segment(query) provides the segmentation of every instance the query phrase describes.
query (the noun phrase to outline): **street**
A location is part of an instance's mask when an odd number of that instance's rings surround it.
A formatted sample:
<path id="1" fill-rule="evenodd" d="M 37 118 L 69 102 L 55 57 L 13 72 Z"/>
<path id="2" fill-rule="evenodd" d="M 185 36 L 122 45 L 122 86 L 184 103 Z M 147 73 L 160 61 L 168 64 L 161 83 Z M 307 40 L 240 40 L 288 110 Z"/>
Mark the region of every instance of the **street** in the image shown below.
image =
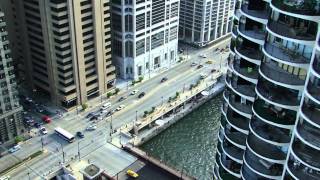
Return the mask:
<path id="1" fill-rule="evenodd" d="M 167 102 L 169 98 L 175 95 L 177 91 L 181 91 L 189 89 L 190 85 L 196 83 L 200 77 L 200 74 L 209 74 L 212 69 L 218 69 L 222 66 L 225 66 L 225 61 L 229 53 L 214 52 L 215 47 L 210 47 L 203 49 L 188 49 L 188 60 L 179 64 L 168 71 L 136 85 L 132 87 L 127 91 L 124 89 L 117 95 L 101 102 L 98 98 L 95 102 L 91 102 L 94 106 L 88 112 L 68 116 L 64 118 L 54 120 L 49 124 L 45 125 L 48 131 L 48 135 L 38 136 L 33 138 L 21 145 L 22 149 L 12 154 L 6 155 L 0 159 L 0 171 L 8 167 L 3 167 L 13 163 L 7 163 L 23 159 L 33 153 L 43 149 L 46 151 L 38 161 L 31 161 L 9 172 L 7 175 L 10 175 L 12 179 L 26 179 L 30 177 L 33 179 L 46 173 L 61 163 L 66 162 L 75 158 L 83 157 L 110 141 L 111 128 L 116 129 L 124 125 L 142 117 L 145 111 L 149 111 L 152 108 Z M 111 102 L 112 106 L 108 109 L 113 110 L 121 105 L 125 105 L 125 108 L 113 114 L 112 116 L 97 122 L 97 129 L 93 131 L 84 130 L 93 122 L 86 118 L 86 115 L 91 112 L 98 112 L 101 106 L 104 102 Z M 83 132 L 85 137 L 81 139 L 76 137 L 76 141 L 72 143 L 67 142 L 53 132 L 54 128 L 59 126 L 73 134 L 79 131 Z M 229 41 L 225 41 L 218 47 L 224 47 L 229 44 Z M 141 98 L 136 97 L 142 92 L 145 92 L 145 96 Z M 163 77 L 167 77 L 169 79 L 162 83 L 160 82 Z M 124 101 L 118 102 L 120 97 L 127 97 Z M 140 91 L 134 95 L 129 95 L 134 90 Z M 204 53 L 208 58 L 202 58 L 198 56 Z M 191 66 L 192 63 L 197 63 L 197 66 Z M 210 60 L 214 63 L 205 63 Z M 199 64 L 204 66 L 199 68 Z"/>

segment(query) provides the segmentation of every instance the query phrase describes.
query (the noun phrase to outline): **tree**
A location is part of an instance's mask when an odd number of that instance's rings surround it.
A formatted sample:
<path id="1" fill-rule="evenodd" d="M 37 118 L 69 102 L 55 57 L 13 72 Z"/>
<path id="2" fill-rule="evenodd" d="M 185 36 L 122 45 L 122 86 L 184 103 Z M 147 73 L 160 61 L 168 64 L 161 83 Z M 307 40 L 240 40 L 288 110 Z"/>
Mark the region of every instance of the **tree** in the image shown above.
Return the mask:
<path id="1" fill-rule="evenodd" d="M 141 76 L 139 78 L 139 82 L 141 82 L 144 78 Z"/>
<path id="2" fill-rule="evenodd" d="M 114 94 L 112 92 L 108 92 L 107 94 L 107 98 L 109 98 Z"/>
<path id="3" fill-rule="evenodd" d="M 180 93 L 178 92 L 176 92 L 176 97 L 179 97 L 180 95 Z"/>
<path id="4" fill-rule="evenodd" d="M 117 94 L 121 91 L 120 90 L 119 88 L 115 88 L 115 94 Z"/>
<path id="5" fill-rule="evenodd" d="M 18 144 L 20 142 L 24 141 L 24 138 L 21 136 L 16 136 L 15 139 L 15 143 Z"/>
<path id="6" fill-rule="evenodd" d="M 88 104 L 84 103 L 83 105 L 82 103 L 82 108 L 84 111 L 88 108 Z"/>

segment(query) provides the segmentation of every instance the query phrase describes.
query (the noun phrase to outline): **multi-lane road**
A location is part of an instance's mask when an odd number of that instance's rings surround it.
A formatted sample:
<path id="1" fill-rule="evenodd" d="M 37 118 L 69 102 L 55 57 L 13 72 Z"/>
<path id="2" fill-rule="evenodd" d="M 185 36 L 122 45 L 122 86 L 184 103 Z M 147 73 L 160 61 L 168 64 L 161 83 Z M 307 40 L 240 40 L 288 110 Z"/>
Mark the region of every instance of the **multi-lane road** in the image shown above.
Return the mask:
<path id="1" fill-rule="evenodd" d="M 208 75 L 213 68 L 218 69 L 226 61 L 220 62 L 228 57 L 228 53 L 213 52 L 218 47 L 225 47 L 230 41 L 225 41 L 214 46 L 203 49 L 189 49 L 188 61 L 182 62 L 171 69 L 160 74 L 131 88 L 127 91 L 123 90 L 118 95 L 107 100 L 104 102 L 111 102 L 112 106 L 110 109 L 115 109 L 120 105 L 125 105 L 126 107 L 120 111 L 113 114 L 112 119 L 112 128 L 116 129 L 123 125 L 131 122 L 136 119 L 136 115 L 140 118 L 146 110 L 150 110 L 153 107 L 161 104 L 167 102 L 168 98 L 174 96 L 177 91 L 181 91 L 189 88 L 190 84 L 197 82 L 201 74 L 206 73 Z M 110 117 L 100 121 L 97 124 L 97 130 L 89 132 L 84 129 L 92 123 L 85 117 L 89 112 L 69 117 L 55 120 L 46 126 L 49 132 L 48 135 L 32 138 L 22 145 L 22 149 L 15 153 L 5 156 L 0 159 L 1 166 L 11 163 L 4 163 L 17 160 L 15 159 L 22 159 L 35 152 L 43 148 L 47 152 L 34 162 L 29 162 L 18 168 L 13 170 L 8 173 L 13 179 L 27 179 L 26 174 L 29 171 L 29 176 L 36 177 L 50 170 L 59 163 L 63 161 L 62 151 L 63 149 L 65 160 L 75 157 L 80 151 L 80 156 L 90 153 L 105 143 L 110 137 Z M 70 144 L 58 137 L 53 132 L 53 128 L 59 126 L 74 134 L 78 131 L 84 132 L 85 138 L 76 140 L 76 142 Z M 202 64 L 203 68 L 198 68 L 190 65 L 194 62 Z M 101 106 L 96 106 L 90 109 L 90 112 L 98 112 Z M 146 92 L 145 96 L 141 98 L 136 97 L 141 92 Z M 129 95 L 134 90 L 140 90 L 136 95 Z M 162 83 L 160 82 L 163 77 L 168 77 L 167 81 Z M 208 58 L 202 58 L 198 56 L 204 53 Z M 126 97 L 126 99 L 120 102 L 117 101 L 121 97 Z M 211 64 L 207 64 L 208 59 L 214 62 Z M 0 166 L 0 170 L 5 168 Z M 100 104 L 99 99 L 97 103 Z"/>

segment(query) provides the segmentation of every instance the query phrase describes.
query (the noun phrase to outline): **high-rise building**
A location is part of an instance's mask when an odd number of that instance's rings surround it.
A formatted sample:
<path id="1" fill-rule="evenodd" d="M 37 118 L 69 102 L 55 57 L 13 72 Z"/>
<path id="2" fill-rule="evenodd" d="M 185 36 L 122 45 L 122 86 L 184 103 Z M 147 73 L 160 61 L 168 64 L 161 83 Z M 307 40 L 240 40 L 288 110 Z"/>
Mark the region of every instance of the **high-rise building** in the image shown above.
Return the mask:
<path id="1" fill-rule="evenodd" d="M 23 46 L 26 51 L 24 57 L 26 73 L 26 78 L 36 95 L 41 96 L 48 96 L 54 104 L 62 106 L 66 109 L 70 109 L 91 99 L 109 91 L 114 87 L 115 81 L 115 68 L 112 64 L 111 53 L 110 7 L 109 0 L 22 0 L 17 5 L 22 15 L 18 17 L 24 41 L 18 43 L 24 43 Z"/>
<path id="2" fill-rule="evenodd" d="M 320 179 L 320 90 L 320 48 L 319 43 L 320 1 L 316 0 L 305 1 L 297 0 L 243 0 L 235 10 L 233 36 L 230 47 L 231 51 L 228 66 L 228 73 L 226 79 L 226 89 L 223 94 L 224 100 L 222 109 L 221 126 L 219 131 L 214 175 L 216 179 Z"/>
<path id="3" fill-rule="evenodd" d="M 24 128 L 21 117 L 22 108 L 19 104 L 18 98 L 17 85 L 15 79 L 14 69 L 8 37 L 8 33 L 6 27 L 6 23 L 4 20 L 4 14 L 0 8 L 0 92 L 1 90 L 0 97 L 0 142 L 4 142 L 12 139 L 16 136 L 24 132 Z"/>
<path id="4" fill-rule="evenodd" d="M 181 0 L 179 20 L 179 39 L 187 43 L 193 44 L 197 46 L 204 46 L 216 41 L 229 35 L 231 31 L 232 23 L 233 10 L 235 5 L 235 0 L 198 0 L 194 1 L 190 0 Z"/>
<path id="5" fill-rule="evenodd" d="M 135 1 L 129 0 L 112 0 L 112 21 L 113 43 L 113 60 L 116 66 L 118 72 L 123 79 L 138 79 L 139 77 L 150 76 L 150 74 L 169 68 L 176 63 L 177 59 L 178 32 L 179 18 L 179 0 L 139 0 Z"/>

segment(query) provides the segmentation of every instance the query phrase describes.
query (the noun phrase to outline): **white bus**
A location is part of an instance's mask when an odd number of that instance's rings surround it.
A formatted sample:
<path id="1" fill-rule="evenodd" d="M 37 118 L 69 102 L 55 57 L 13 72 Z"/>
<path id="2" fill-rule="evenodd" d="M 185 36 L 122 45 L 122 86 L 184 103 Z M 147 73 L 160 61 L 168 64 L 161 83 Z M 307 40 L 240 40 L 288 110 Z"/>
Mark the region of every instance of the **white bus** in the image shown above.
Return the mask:
<path id="1" fill-rule="evenodd" d="M 60 127 L 56 127 L 55 129 L 55 133 L 63 138 L 70 143 L 72 143 L 75 139 L 74 135 L 73 135 L 69 132 L 65 130 Z"/>

